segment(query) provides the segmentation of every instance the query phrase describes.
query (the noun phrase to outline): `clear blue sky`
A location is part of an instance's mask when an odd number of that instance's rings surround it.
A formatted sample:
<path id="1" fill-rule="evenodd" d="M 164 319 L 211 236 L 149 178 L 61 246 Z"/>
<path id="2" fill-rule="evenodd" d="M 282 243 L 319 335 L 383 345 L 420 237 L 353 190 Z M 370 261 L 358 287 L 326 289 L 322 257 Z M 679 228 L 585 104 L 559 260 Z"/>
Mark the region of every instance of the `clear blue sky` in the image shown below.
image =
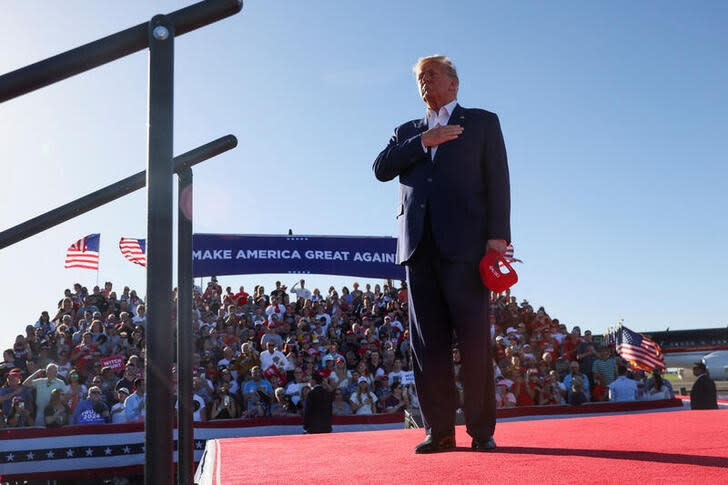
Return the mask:
<path id="1" fill-rule="evenodd" d="M 587 5 L 582 2 L 370 2 L 250 0 L 240 15 L 176 39 L 175 155 L 231 132 L 240 139 L 239 148 L 195 168 L 195 231 L 202 232 L 297 234 L 395 235 L 396 182 L 377 183 L 370 166 L 397 124 L 424 114 L 410 68 L 420 55 L 449 54 L 460 70 L 460 104 L 499 113 L 509 154 L 513 202 L 512 223 L 520 280 L 513 293 L 568 323 L 601 332 L 620 318 L 637 331 L 728 325 L 726 189 L 728 150 L 728 3 L 619 2 Z M 146 168 L 147 52 L 140 53 L 1 105 L 0 114 L 4 184 L 0 194 L 0 230 Z M 63 269 L 64 250 L 75 240 L 94 231 L 102 234 L 101 282 L 108 279 L 144 292 L 144 270 L 123 260 L 116 245 L 121 236 L 146 237 L 145 193 L 141 191 L 0 252 L 0 294 L 4 299 L 0 344 L 6 345 L 45 308 L 52 312 L 64 289 L 76 281 L 93 286 L 96 272 Z M 96 2 L 88 1 L 46 2 L 13 0 L 6 2 L 0 21 L 0 72 L 7 72 L 184 6 L 185 2 Z M 271 285 L 277 275 L 222 278 L 222 284 Z M 309 277 L 309 287 L 350 284 L 353 278 Z"/>

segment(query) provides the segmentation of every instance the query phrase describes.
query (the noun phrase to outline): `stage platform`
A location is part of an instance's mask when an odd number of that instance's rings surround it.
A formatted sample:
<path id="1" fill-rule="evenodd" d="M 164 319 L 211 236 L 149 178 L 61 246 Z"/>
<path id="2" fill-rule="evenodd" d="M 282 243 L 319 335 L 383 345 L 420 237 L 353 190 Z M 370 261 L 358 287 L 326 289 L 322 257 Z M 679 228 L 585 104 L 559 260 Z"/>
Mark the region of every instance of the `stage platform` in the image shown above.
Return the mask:
<path id="1" fill-rule="evenodd" d="M 454 451 L 429 455 L 414 455 L 413 448 L 423 437 L 423 430 L 391 430 L 291 436 L 273 436 L 208 440 L 203 458 L 198 469 L 198 484 L 305 483 L 458 483 L 622 483 L 636 481 L 642 483 L 728 483 L 728 409 L 708 411 L 647 412 L 604 416 L 498 422 L 495 438 L 499 449 L 488 453 L 477 453 L 469 451 L 470 439 L 463 426 L 457 428 L 457 447 Z"/>

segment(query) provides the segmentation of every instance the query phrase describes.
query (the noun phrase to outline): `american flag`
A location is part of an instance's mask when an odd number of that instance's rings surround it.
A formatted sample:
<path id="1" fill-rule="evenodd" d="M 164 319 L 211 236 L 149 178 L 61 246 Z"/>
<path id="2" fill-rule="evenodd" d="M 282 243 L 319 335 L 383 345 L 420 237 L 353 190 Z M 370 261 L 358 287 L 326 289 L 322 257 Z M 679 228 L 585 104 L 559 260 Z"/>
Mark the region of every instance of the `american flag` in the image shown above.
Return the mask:
<path id="1" fill-rule="evenodd" d="M 122 237 L 119 243 L 119 245 L 122 255 L 131 262 L 144 267 L 146 266 L 146 258 L 145 254 L 146 250 L 145 239 L 140 239 L 128 238 Z"/>
<path id="2" fill-rule="evenodd" d="M 512 244 L 509 244 L 507 247 L 505 252 L 503 256 L 505 260 L 509 263 L 513 263 L 517 262 L 519 263 L 523 263 L 523 261 L 519 259 L 514 258 L 514 248 Z M 503 266 L 502 262 L 499 266 Z"/>
<path id="3" fill-rule="evenodd" d="M 664 357 L 659 345 L 652 340 L 625 327 L 621 326 L 616 333 L 616 349 L 619 355 L 634 367 L 649 372 L 656 368 L 665 369 Z"/>
<path id="4" fill-rule="evenodd" d="M 98 271 L 99 267 L 99 256 L 100 234 L 91 234 L 77 241 L 68 248 L 65 261 L 65 268 L 80 268 L 96 270 Z"/>
<path id="5" fill-rule="evenodd" d="M 69 480 L 107 477 L 113 475 L 121 475 L 132 467 L 135 473 L 143 473 L 145 447 L 143 423 L 126 423 L 122 424 L 103 424 L 73 425 L 54 428 L 27 427 L 2 429 L 0 455 L 0 481 L 4 482 L 30 480 L 65 479 Z M 206 449 L 206 442 L 225 438 L 300 434 L 302 417 L 272 418 L 225 420 L 194 423 L 194 462 L 200 462 Z M 333 431 L 371 431 L 401 428 L 402 414 L 395 413 L 372 416 L 333 416 Z M 177 448 L 176 439 L 171 445 Z"/>

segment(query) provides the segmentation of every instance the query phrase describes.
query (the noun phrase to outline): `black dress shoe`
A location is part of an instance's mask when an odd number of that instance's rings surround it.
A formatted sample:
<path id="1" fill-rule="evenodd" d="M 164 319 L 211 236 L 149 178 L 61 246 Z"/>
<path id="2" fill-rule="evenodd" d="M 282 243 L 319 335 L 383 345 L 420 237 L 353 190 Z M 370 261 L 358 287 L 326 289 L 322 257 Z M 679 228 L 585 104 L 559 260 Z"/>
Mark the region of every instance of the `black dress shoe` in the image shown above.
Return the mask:
<path id="1" fill-rule="evenodd" d="M 415 454 L 421 454 L 434 453 L 451 450 L 455 448 L 455 438 L 454 434 L 448 434 L 444 435 L 427 435 L 426 439 L 415 447 Z"/>
<path id="2" fill-rule="evenodd" d="M 481 439 L 473 438 L 471 447 L 473 451 L 483 452 L 495 450 L 496 448 L 496 444 L 493 437 L 486 439 Z"/>

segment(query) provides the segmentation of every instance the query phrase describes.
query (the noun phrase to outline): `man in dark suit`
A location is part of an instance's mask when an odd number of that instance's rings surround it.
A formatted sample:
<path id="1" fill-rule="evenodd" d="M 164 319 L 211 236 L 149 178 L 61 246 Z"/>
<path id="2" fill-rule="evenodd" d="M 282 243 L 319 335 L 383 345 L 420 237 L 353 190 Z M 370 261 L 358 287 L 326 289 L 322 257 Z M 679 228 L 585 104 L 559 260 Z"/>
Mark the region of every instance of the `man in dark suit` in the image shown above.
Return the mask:
<path id="1" fill-rule="evenodd" d="M 324 379 L 322 375 L 318 373 L 314 373 L 312 377 L 314 382 L 314 386 L 307 397 L 304 409 L 304 429 L 308 434 L 323 433 L 330 433 L 332 430 L 332 413 L 333 393 L 328 389 L 323 386 Z"/>
<path id="2" fill-rule="evenodd" d="M 697 378 L 692 387 L 690 393 L 691 409 L 718 409 L 716 387 L 714 381 L 708 376 L 705 364 L 701 362 L 696 362 L 693 367 L 693 373 Z"/>
<path id="3" fill-rule="evenodd" d="M 477 451 L 494 450 L 495 402 L 488 308 L 489 293 L 480 280 L 478 266 L 480 260 L 489 248 L 504 254 L 510 237 L 510 196 L 508 168 L 505 148 L 498 118 L 495 114 L 484 110 L 462 108 L 456 101 L 459 82 L 453 63 L 445 56 L 430 56 L 419 60 L 414 68 L 420 94 L 427 107 L 427 117 L 401 124 L 373 164 L 376 179 L 385 182 L 399 176 L 400 185 L 398 251 L 398 263 L 406 265 L 410 291 L 409 309 L 414 375 L 427 436 L 415 449 L 415 453 L 430 453 L 452 449 L 455 445 L 454 433 L 456 398 L 453 374 L 452 350 L 454 333 L 461 353 L 461 380 L 463 385 L 466 428 L 472 439 L 472 448 Z"/>

